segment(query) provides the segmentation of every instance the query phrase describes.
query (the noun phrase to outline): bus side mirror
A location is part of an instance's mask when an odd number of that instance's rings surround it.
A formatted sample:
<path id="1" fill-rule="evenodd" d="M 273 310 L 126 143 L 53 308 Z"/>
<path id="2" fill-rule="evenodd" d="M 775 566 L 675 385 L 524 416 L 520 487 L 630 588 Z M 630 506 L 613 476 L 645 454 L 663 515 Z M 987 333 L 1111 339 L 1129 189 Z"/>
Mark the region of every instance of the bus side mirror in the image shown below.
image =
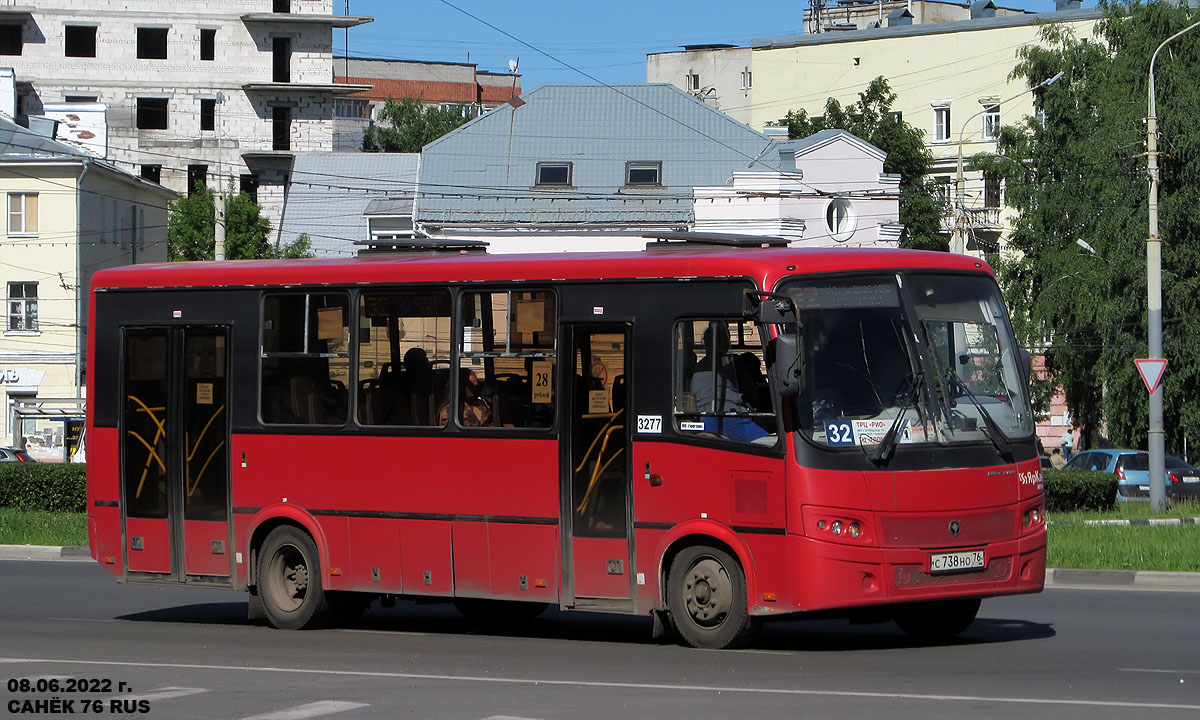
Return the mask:
<path id="1" fill-rule="evenodd" d="M 771 340 L 768 346 L 768 367 L 771 382 L 776 392 L 785 397 L 799 395 L 803 385 L 803 370 L 800 359 L 799 348 L 799 336 L 795 334 L 783 334 Z"/>
<path id="2" fill-rule="evenodd" d="M 1019 352 L 1021 367 L 1024 374 L 1025 382 L 1030 384 L 1032 381 L 1032 356 L 1029 350 L 1020 347 Z"/>

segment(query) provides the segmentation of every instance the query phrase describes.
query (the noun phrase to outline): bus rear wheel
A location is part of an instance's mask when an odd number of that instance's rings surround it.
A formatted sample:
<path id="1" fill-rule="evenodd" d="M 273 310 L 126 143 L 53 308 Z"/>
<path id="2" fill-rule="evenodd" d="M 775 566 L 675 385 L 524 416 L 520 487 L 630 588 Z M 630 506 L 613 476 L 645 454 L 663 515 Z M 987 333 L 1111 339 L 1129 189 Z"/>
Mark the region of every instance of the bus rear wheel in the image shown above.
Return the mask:
<path id="1" fill-rule="evenodd" d="M 681 551 L 672 560 L 668 577 L 668 605 L 672 624 L 680 637 L 693 648 L 720 649 L 742 645 L 749 639 L 752 627 L 746 601 L 746 581 L 741 567 L 729 553 L 716 548 L 705 546 L 692 546 Z"/>
<path id="2" fill-rule="evenodd" d="M 938 642 L 950 640 L 964 631 L 974 622 L 981 605 L 981 600 L 977 599 L 950 600 L 919 603 L 897 607 L 895 614 L 895 621 L 900 628 L 912 638 L 921 642 Z"/>
<path id="3" fill-rule="evenodd" d="M 257 581 L 264 612 L 270 624 L 279 629 L 302 629 L 318 626 L 326 620 L 330 609 L 323 591 L 319 555 L 316 545 L 308 534 L 293 526 L 281 526 L 270 532 L 260 549 Z"/>

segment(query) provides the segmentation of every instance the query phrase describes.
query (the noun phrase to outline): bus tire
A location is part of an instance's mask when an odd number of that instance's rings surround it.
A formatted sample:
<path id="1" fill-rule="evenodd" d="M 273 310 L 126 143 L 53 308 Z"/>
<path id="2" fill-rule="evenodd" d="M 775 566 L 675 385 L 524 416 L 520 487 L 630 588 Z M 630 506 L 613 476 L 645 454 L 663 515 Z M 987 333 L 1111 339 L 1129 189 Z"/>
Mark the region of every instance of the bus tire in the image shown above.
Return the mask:
<path id="1" fill-rule="evenodd" d="M 752 623 L 747 609 L 745 576 L 738 562 L 728 552 L 708 546 L 691 546 L 680 551 L 672 560 L 668 576 L 668 605 L 672 624 L 680 638 L 693 648 L 720 649 L 739 646 L 745 643 L 752 634 Z"/>
<path id="2" fill-rule="evenodd" d="M 331 612 L 323 589 L 319 555 L 316 545 L 308 534 L 294 526 L 284 525 L 271 530 L 260 549 L 257 580 L 259 593 L 267 620 L 276 628 L 294 630 L 316 627 L 325 622 Z"/>
<path id="3" fill-rule="evenodd" d="M 950 640 L 964 631 L 974 622 L 981 605 L 981 599 L 975 598 L 917 603 L 896 607 L 895 621 L 900 628 L 913 639 L 922 642 L 940 642 Z"/>

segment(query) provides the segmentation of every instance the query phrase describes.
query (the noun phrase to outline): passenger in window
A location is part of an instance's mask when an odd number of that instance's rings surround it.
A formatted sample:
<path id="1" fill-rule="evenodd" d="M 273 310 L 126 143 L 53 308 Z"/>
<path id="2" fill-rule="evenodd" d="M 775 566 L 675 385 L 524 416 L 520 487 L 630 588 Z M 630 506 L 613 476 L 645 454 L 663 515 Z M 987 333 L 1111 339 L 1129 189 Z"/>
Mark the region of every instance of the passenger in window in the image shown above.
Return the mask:
<path id="1" fill-rule="evenodd" d="M 479 381 L 474 371 L 463 367 L 460 371 L 460 385 L 463 397 L 461 423 L 465 427 L 489 427 L 493 425 L 491 408 L 483 397 Z M 439 407 L 439 425 L 447 425 L 450 411 L 449 399 Z M 447 386 L 447 398 L 450 398 L 450 388 Z"/>
<path id="2" fill-rule="evenodd" d="M 745 400 L 739 387 L 737 366 L 733 357 L 729 354 L 730 340 L 727 326 L 721 322 L 711 322 L 703 334 L 703 343 L 707 354 L 699 363 L 691 381 L 691 391 L 695 397 L 697 408 L 701 413 L 711 413 L 717 415 L 702 418 L 706 431 L 740 442 L 751 442 L 770 434 L 748 417 L 730 417 L 725 414 L 754 412 L 754 408 Z"/>

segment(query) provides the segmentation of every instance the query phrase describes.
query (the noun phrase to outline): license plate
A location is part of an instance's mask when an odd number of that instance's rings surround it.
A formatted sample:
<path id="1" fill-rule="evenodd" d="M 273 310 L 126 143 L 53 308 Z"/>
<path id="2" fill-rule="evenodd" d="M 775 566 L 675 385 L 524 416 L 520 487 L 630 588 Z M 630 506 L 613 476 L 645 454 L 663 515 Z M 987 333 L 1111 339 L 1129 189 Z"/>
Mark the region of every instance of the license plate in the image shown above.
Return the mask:
<path id="1" fill-rule="evenodd" d="M 1183 482 L 1188 484 L 1195 483 L 1200 483 L 1200 477 L 1194 476 L 1183 476 Z"/>
<path id="2" fill-rule="evenodd" d="M 930 568 L 932 574 L 974 569 L 980 569 L 985 567 L 983 550 L 974 550 L 974 551 L 934 554 L 930 555 Z"/>

